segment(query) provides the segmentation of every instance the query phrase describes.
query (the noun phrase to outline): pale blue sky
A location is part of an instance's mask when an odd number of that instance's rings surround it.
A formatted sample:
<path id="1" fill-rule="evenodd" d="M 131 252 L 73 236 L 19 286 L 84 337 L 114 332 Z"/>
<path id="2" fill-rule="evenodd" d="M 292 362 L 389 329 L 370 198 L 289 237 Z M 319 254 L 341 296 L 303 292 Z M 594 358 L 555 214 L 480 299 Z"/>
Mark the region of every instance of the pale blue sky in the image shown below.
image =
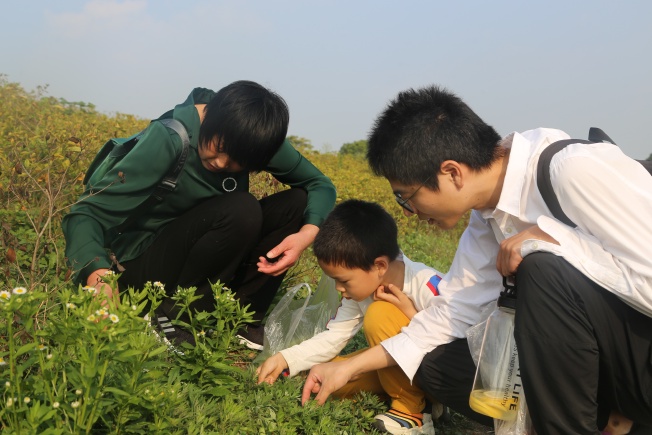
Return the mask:
<path id="1" fill-rule="evenodd" d="M 457 93 L 502 134 L 544 126 L 564 129 L 575 137 L 584 137 L 591 126 L 603 127 L 632 158 L 647 158 L 652 152 L 652 83 L 652 1 L 577 0 L 523 1 L 381 1 L 332 1 L 70 0 L 4 0 L 0 7 L 0 72 L 29 90 L 47 83 L 49 96 L 94 103 L 99 111 L 129 113 L 152 119 L 185 99 L 192 88 L 198 86 L 216 89 L 238 79 L 256 80 L 284 96 L 291 110 L 290 134 L 306 137 L 319 149 L 337 150 L 343 143 L 365 138 L 376 115 L 401 90 L 437 83 Z"/>

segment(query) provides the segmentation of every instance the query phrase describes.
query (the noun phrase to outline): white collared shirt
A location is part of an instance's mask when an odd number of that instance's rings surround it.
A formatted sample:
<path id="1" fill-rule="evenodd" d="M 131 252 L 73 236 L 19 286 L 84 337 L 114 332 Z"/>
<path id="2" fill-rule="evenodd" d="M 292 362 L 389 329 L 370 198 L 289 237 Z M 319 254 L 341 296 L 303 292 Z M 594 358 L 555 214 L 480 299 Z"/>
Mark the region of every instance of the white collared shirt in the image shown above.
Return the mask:
<path id="1" fill-rule="evenodd" d="M 538 240 L 527 240 L 522 244 L 521 253 L 523 257 L 535 251 L 545 251 L 561 256 L 586 276 L 646 315 L 652 316 L 652 177 L 638 162 L 625 156 L 619 147 L 609 144 L 572 144 L 553 156 L 550 172 L 553 188 L 561 206 L 578 228 L 571 228 L 552 217 L 536 185 L 536 167 L 540 153 L 552 142 L 570 137 L 560 130 L 541 128 L 511 135 L 504 140 L 505 146 L 511 148 L 507 170 L 499 202 L 494 210 L 472 211 L 469 224 L 462 236 L 451 268 L 439 285 L 440 295 L 436 303 L 415 315 L 411 322 L 401 333 L 381 343 L 411 380 L 414 376 L 424 356 L 439 345 L 464 337 L 467 329 L 481 321 L 486 309 L 494 303 L 502 289 L 502 278 L 495 267 L 499 242 L 535 224 L 559 242 L 559 246 Z"/>

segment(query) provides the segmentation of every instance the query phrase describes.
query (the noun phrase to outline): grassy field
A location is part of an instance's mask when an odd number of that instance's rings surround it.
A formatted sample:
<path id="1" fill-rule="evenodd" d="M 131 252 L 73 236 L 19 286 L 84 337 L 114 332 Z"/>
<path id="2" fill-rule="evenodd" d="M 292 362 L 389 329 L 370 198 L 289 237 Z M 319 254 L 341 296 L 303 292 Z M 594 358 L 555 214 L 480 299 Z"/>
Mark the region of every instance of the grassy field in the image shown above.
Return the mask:
<path id="1" fill-rule="evenodd" d="M 235 332 L 250 316 L 223 286 L 215 285 L 216 311 L 192 317 L 190 325 L 199 345 L 173 353 L 160 340 L 143 317 L 146 311 L 160 302 L 162 291 L 154 282 L 143 289 L 122 290 L 120 306 L 107 308 L 96 296 L 69 283 L 60 221 L 82 190 L 81 180 L 92 157 L 109 137 L 126 137 L 143 128 L 149 122 L 126 114 L 105 115 L 96 112 L 92 104 L 49 97 L 44 87 L 30 93 L 0 75 L 0 249 L 2 253 L 0 270 L 0 423 L 3 433 L 61 434 L 65 433 L 258 434 L 343 434 L 374 433 L 371 424 L 374 415 L 387 407 L 373 396 L 363 395 L 352 401 L 330 401 L 323 407 L 299 405 L 302 377 L 284 380 L 271 387 L 254 385 L 254 356 L 235 341 Z M 398 220 L 401 247 L 408 257 L 445 271 L 449 268 L 464 222 L 454 230 L 446 233 L 415 219 L 407 219 L 396 204 L 386 181 L 373 176 L 362 157 L 315 152 L 306 148 L 306 156 L 332 179 L 338 190 L 338 201 L 359 198 L 380 203 Z M 321 274 L 309 250 L 289 273 L 281 289 L 305 282 L 315 285 Z M 489 432 L 454 413 L 449 421 L 438 426 L 438 434 L 480 434 Z M 252 193 L 261 196 L 283 188 L 263 173 L 252 177 Z M 181 306 L 192 300 L 194 289 L 185 289 L 174 296 Z"/>

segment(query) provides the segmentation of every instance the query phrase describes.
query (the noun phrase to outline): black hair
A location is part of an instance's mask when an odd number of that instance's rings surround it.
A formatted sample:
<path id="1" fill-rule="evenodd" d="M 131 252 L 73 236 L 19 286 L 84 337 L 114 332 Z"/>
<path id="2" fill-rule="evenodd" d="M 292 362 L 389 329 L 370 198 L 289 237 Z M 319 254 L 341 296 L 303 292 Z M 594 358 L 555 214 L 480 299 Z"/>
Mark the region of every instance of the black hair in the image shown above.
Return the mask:
<path id="1" fill-rule="evenodd" d="M 205 108 L 204 119 L 200 127 L 199 147 L 207 147 L 215 137 L 219 139 L 219 149 L 245 169 L 253 172 L 263 170 L 283 143 L 287 134 L 289 119 L 289 111 L 286 102 L 276 93 L 252 81 L 236 81 L 218 91 Z"/>
<path id="2" fill-rule="evenodd" d="M 454 94 L 438 86 L 430 86 L 419 89 L 410 89 L 399 93 L 376 119 L 368 138 L 367 159 L 372 170 L 375 174 L 406 185 L 424 184 L 435 191 L 439 189 L 437 177 L 432 175 L 438 172 L 443 161 L 452 160 L 465 164 L 474 170 L 481 170 L 490 166 L 500 154 L 499 145 L 501 138 L 494 128 L 484 122 L 470 107 Z"/>
<path id="3" fill-rule="evenodd" d="M 313 252 L 318 260 L 325 263 L 345 267 L 349 269 L 361 269 L 367 271 L 372 269 L 375 259 L 382 256 L 386 256 L 392 261 L 396 259 L 400 253 L 397 239 L 398 235 L 397 225 L 393 217 L 379 204 L 359 200 L 351 199 L 338 204 L 330 213 L 322 224 L 313 244 Z"/>

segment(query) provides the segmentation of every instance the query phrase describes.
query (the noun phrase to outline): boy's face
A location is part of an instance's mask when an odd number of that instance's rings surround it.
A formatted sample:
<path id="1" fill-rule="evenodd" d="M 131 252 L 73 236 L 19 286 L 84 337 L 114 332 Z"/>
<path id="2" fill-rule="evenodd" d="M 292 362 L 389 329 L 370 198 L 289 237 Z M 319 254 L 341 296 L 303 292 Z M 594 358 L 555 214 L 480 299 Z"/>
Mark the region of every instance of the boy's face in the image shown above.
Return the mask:
<path id="1" fill-rule="evenodd" d="M 389 181 L 392 189 L 395 194 L 399 194 L 403 198 L 409 198 L 407 202 L 414 213 L 403 208 L 403 212 L 407 216 L 417 215 L 420 220 L 426 220 L 428 224 L 435 225 L 443 229 L 452 229 L 464 216 L 471 208 L 465 198 L 456 187 L 455 184 L 450 182 L 447 176 L 439 173 L 438 178 L 439 191 L 434 191 L 423 185 L 405 185 L 395 181 Z"/>
<path id="2" fill-rule="evenodd" d="M 222 151 L 222 148 L 217 138 L 214 138 L 210 143 L 203 147 L 198 147 L 198 152 L 202 165 L 208 170 L 212 172 L 239 172 L 244 169 L 236 162 L 231 159 L 227 154 Z"/>
<path id="3" fill-rule="evenodd" d="M 380 271 L 375 267 L 368 271 L 360 269 L 350 269 L 343 266 L 329 264 L 319 261 L 319 265 L 325 274 L 334 279 L 336 290 L 341 293 L 344 298 L 353 300 L 359 302 L 371 296 L 382 283 Z"/>

